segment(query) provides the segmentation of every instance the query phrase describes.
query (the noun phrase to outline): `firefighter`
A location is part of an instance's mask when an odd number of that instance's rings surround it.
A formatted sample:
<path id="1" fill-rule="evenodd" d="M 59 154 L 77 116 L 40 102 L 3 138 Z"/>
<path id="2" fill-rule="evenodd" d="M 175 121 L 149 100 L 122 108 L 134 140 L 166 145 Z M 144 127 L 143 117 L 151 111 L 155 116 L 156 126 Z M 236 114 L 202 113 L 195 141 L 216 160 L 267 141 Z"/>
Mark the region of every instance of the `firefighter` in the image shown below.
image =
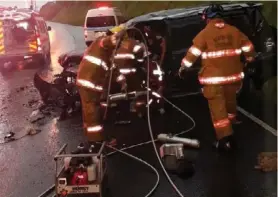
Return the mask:
<path id="1" fill-rule="evenodd" d="M 146 35 L 148 39 L 149 49 L 152 54 L 152 60 L 154 60 L 161 66 L 163 63 L 166 51 L 166 42 L 164 38 L 158 31 L 154 30 L 154 28 L 151 28 L 147 26 L 144 27 L 145 35 Z"/>
<path id="2" fill-rule="evenodd" d="M 163 64 L 165 58 L 166 50 L 166 41 L 165 39 L 159 31 L 154 28 L 148 27 L 150 26 L 145 26 L 144 28 L 145 34 L 147 37 L 149 48 L 150 53 L 151 51 L 151 57 L 152 63 L 155 68 L 153 69 L 152 74 L 156 76 L 155 79 L 157 86 L 158 84 L 157 91 L 160 95 L 164 95 L 164 87 L 163 72 L 161 68 Z M 161 108 L 159 110 L 161 114 L 165 113 L 163 100 L 160 100 L 160 104 Z"/>
<path id="3" fill-rule="evenodd" d="M 135 91 L 142 89 L 142 81 L 144 80 L 140 74 L 140 67 L 142 67 L 144 63 L 144 56 L 145 48 L 143 44 L 136 40 L 128 37 L 128 33 L 126 33 L 122 42 L 121 46 L 117 51 L 114 58 L 114 63 L 118 70 L 120 74 L 124 75 L 126 79 L 126 84 L 128 84 L 127 88 L 126 86 L 128 92 Z M 128 110 L 134 112 L 138 112 L 138 106 L 135 104 L 141 103 L 142 105 L 147 103 L 141 102 L 137 102 L 136 98 L 135 100 L 131 102 L 129 108 L 128 106 Z M 119 31 L 119 30 L 123 27 L 120 26 L 110 29 L 110 35 Z"/>
<path id="4" fill-rule="evenodd" d="M 199 73 L 199 81 L 202 86 L 203 84 L 203 92 L 204 96 L 208 101 L 211 116 L 214 127 L 215 128 L 217 141 L 214 145 L 219 151 L 231 151 L 235 145 L 233 138 L 233 133 L 231 123 L 236 122 L 236 93 L 240 88 L 244 77 L 243 68 L 243 64 L 241 61 L 241 54 L 244 55 L 246 62 L 250 62 L 254 60 L 255 54 L 254 47 L 248 37 L 235 27 L 228 24 L 222 19 L 223 9 L 220 5 L 213 4 L 203 11 L 203 18 L 207 23 L 206 27 L 194 38 L 193 43 L 186 55 L 183 59 L 179 71 L 180 77 L 184 70 L 191 67 L 200 55 L 202 59 L 202 67 Z"/>
<path id="5" fill-rule="evenodd" d="M 116 44 L 118 38 L 122 36 L 123 31 L 116 34 L 109 36 L 100 37 L 93 43 L 89 47 L 86 51 L 84 55 L 83 59 L 80 64 L 77 76 L 77 84 L 79 87 L 79 91 L 81 99 L 83 116 L 83 124 L 86 136 L 89 142 L 95 142 L 102 141 L 106 140 L 103 131 L 102 119 L 99 112 L 100 104 L 100 100 L 103 93 L 105 93 L 105 85 L 106 79 L 109 73 L 110 65 L 110 59 Z M 119 75 L 117 79 L 118 82 L 125 86 L 125 79 L 123 75 Z"/>

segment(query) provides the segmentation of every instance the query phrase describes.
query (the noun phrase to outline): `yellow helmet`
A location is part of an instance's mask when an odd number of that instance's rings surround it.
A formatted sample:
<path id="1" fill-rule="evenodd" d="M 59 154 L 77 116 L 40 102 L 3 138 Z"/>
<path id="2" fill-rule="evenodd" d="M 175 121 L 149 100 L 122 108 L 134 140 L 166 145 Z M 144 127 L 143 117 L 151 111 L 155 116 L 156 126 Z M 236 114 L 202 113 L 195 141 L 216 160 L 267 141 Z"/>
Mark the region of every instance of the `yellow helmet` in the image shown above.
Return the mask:
<path id="1" fill-rule="evenodd" d="M 116 26 L 110 29 L 109 28 L 109 32 L 111 32 L 113 34 L 117 33 L 125 29 L 125 25 L 123 24 Z M 127 32 L 124 37 L 124 39 L 128 38 Z"/>

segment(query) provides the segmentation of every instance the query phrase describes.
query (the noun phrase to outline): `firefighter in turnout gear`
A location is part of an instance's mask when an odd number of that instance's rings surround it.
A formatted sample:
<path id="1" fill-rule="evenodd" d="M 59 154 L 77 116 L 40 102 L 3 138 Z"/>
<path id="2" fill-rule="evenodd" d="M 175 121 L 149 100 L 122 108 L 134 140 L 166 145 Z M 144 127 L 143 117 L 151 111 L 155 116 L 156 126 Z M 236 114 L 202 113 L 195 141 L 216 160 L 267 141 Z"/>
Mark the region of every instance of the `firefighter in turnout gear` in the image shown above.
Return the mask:
<path id="1" fill-rule="evenodd" d="M 83 124 L 86 136 L 90 142 L 102 141 L 106 139 L 103 133 L 102 117 L 100 117 L 99 108 L 100 110 L 100 102 L 102 94 L 105 93 L 105 83 L 111 67 L 110 60 L 118 38 L 122 36 L 121 32 L 118 33 L 111 36 L 100 37 L 93 43 L 89 47 L 86 51 L 84 55 L 83 59 L 80 64 L 77 76 L 77 84 L 79 87 L 79 91 L 81 99 L 83 116 Z M 125 79 L 123 75 L 118 76 L 118 82 L 125 84 Z"/>
<path id="2" fill-rule="evenodd" d="M 213 4 L 203 11 L 203 17 L 207 22 L 207 26 L 194 38 L 193 43 L 186 55 L 183 59 L 181 65 L 179 72 L 180 77 L 183 71 L 192 66 L 199 56 L 202 58 L 202 67 L 199 73 L 199 81 L 202 86 L 203 84 L 203 92 L 204 96 L 208 101 L 211 116 L 214 127 L 215 128 L 217 141 L 215 145 L 219 150 L 230 151 L 234 145 L 233 134 L 231 124 L 236 121 L 236 93 L 241 88 L 241 84 L 244 77 L 243 68 L 244 66 L 240 58 L 242 53 L 244 55 L 247 62 L 253 61 L 255 54 L 254 47 L 248 37 L 235 27 L 225 23 L 222 18 L 223 8 L 219 5 L 215 5 Z"/>

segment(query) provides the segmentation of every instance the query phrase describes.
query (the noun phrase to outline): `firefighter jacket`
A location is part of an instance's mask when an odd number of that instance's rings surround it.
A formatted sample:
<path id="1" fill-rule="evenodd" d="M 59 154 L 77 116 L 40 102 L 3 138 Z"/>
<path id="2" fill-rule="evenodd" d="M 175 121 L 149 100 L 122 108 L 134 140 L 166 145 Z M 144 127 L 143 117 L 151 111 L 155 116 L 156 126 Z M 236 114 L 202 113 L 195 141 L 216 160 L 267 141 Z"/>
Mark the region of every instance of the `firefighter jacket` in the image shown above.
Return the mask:
<path id="1" fill-rule="evenodd" d="M 117 51 L 114 57 L 114 63 L 117 68 L 118 68 L 120 73 L 124 75 L 129 75 L 127 74 L 135 73 L 137 70 L 139 65 L 143 63 L 144 59 L 144 50 L 145 50 L 144 46 L 135 40 L 133 39 L 127 39 L 123 40 L 120 47 Z"/>
<path id="2" fill-rule="evenodd" d="M 202 31 L 194 38 L 193 43 L 186 55 L 182 61 L 182 65 L 190 68 L 200 55 L 201 56 L 202 62 L 202 67 L 199 74 L 199 79 L 200 83 L 204 85 L 209 84 L 227 84 L 242 80 L 244 76 L 243 71 L 243 63 L 239 60 L 242 53 L 247 60 L 253 59 L 255 53 L 253 45 L 248 38 L 248 37 L 235 27 L 225 23 L 222 19 L 212 19 Z"/>
<path id="3" fill-rule="evenodd" d="M 86 51 L 84 55 L 83 59 L 80 64 L 79 67 L 77 75 L 77 84 L 80 88 L 81 87 L 87 88 L 96 92 L 103 92 L 105 83 L 106 81 L 106 75 L 108 72 L 111 66 L 110 65 L 110 60 L 116 41 L 113 36 L 108 36 L 106 37 L 101 37 L 99 38 L 92 44 L 90 46 Z M 119 76 L 119 80 L 117 81 L 121 81 L 124 80 L 124 76 Z"/>

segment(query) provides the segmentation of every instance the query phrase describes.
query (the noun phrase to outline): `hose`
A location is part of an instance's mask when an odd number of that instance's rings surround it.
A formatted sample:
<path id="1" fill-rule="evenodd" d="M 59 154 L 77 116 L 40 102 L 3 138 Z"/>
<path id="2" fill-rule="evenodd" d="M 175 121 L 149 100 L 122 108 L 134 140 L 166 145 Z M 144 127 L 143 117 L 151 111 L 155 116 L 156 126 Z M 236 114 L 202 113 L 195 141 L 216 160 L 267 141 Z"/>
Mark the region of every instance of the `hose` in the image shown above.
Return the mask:
<path id="1" fill-rule="evenodd" d="M 169 182 L 173 188 L 180 197 L 184 197 L 183 195 L 174 183 L 165 169 L 158 152 L 156 146 L 154 137 L 151 125 L 150 114 L 150 105 L 147 105 L 147 106 L 148 126 L 151 139 L 151 141 L 150 141 L 153 145 L 157 158 L 164 173 Z M 150 90 L 150 83 L 149 85 L 150 79 L 150 63 L 149 56 L 147 56 L 147 90 Z M 137 28 L 133 27 L 124 30 L 125 32 L 132 29 L 138 31 L 141 36 L 143 40 L 145 47 L 145 52 L 147 53 L 148 51 L 147 42 L 144 36 L 140 30 Z M 194 124 L 192 128 L 196 127 L 195 126 L 195 121 L 188 115 L 179 108 L 172 103 L 167 99 L 164 97 L 162 97 L 164 100 L 177 109 L 192 120 Z M 110 77 L 108 85 L 108 93 L 107 93 L 109 96 L 111 86 L 113 69 L 111 69 L 110 73 Z M 114 56 L 123 38 L 123 35 L 122 38 L 118 40 L 117 44 L 116 42 L 116 47 L 113 54 Z M 150 91 L 147 91 L 147 103 L 149 103 L 150 99 Z M 114 57 L 112 57 L 111 62 L 113 66 L 114 64 Z M 108 110 L 108 106 L 105 111 L 105 117 L 106 119 L 107 108 Z M 109 101 L 109 97 L 107 97 L 107 107 Z M 181 132 L 179 135 L 183 134 L 183 133 L 187 132 L 186 130 L 185 132 Z M 142 145 L 147 143 L 141 143 Z M 155 189 L 154 187 L 153 190 Z"/>
<path id="2" fill-rule="evenodd" d="M 108 145 L 105 145 L 108 147 L 114 150 L 114 152 L 118 152 L 127 156 L 147 166 L 152 169 L 152 171 L 156 174 L 157 178 L 157 180 L 155 184 L 152 188 L 144 197 L 148 197 L 151 196 L 157 187 L 159 183 L 160 179 L 159 173 L 158 172 L 152 165 L 141 159 L 122 150 Z"/>

